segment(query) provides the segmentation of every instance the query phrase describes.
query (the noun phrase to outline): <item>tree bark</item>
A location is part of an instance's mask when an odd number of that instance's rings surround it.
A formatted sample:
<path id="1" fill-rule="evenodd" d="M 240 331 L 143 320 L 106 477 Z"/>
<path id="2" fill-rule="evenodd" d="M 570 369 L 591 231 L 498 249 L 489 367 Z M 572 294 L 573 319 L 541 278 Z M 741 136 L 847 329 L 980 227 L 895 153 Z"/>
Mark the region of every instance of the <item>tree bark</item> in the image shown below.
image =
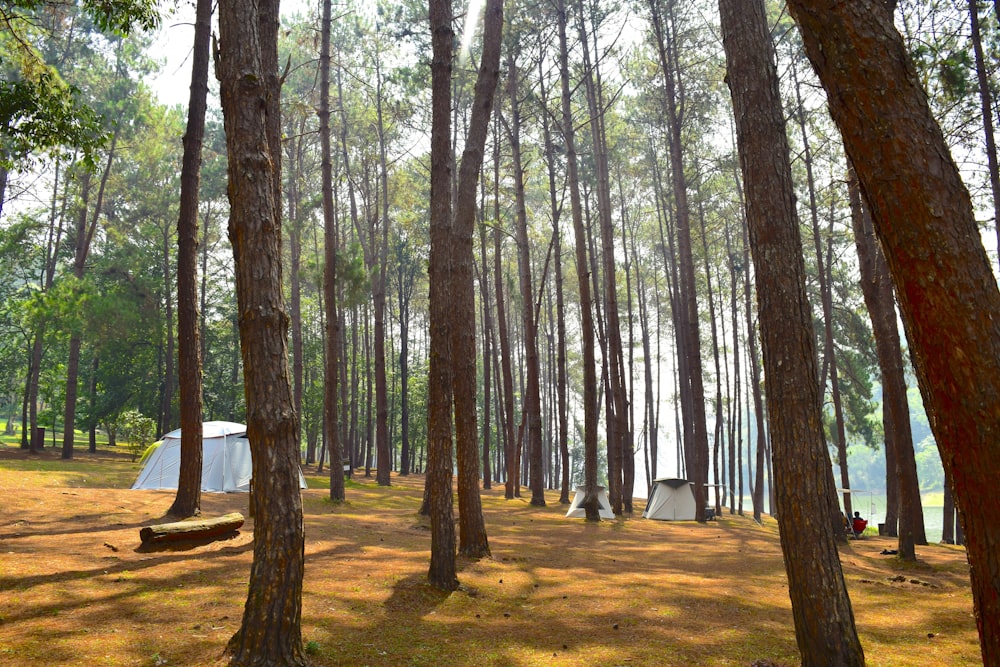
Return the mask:
<path id="1" fill-rule="evenodd" d="M 806 124 L 805 112 L 797 70 L 794 63 L 791 70 L 796 96 L 796 111 L 795 116 L 800 132 L 803 150 L 802 159 L 806 172 L 812 237 L 816 258 L 816 270 L 821 298 L 823 331 L 823 355 L 822 370 L 817 378 L 822 396 L 825 391 L 827 375 L 830 381 L 831 400 L 834 410 L 834 420 L 836 432 L 831 439 L 835 440 L 841 487 L 846 490 L 843 494 L 844 513 L 849 518 L 853 516 L 853 510 L 848 462 L 845 422 L 841 394 L 836 347 L 834 341 L 832 291 L 831 283 L 832 267 L 824 258 L 823 241 L 820 225 L 813 167 L 812 151 Z M 830 496 L 831 514 L 830 519 L 834 527 L 834 534 L 838 541 L 846 542 L 846 533 L 841 529 L 843 520 L 840 514 L 840 506 L 836 496 Z"/>
<path id="2" fill-rule="evenodd" d="M 1000 664 L 1000 499 L 995 492 L 995 481 L 1000 475 L 1000 412 L 1000 293 L 978 231 L 969 195 L 928 105 L 927 98 L 890 15 L 879 1 L 869 0 L 841 3 L 830 0 L 792 0 L 788 6 L 800 27 L 806 50 L 828 95 L 830 109 L 844 139 L 846 151 L 853 162 L 892 275 L 918 381 L 946 474 L 952 483 L 971 568 L 972 588 L 984 664 Z"/>
<path id="3" fill-rule="evenodd" d="M 993 219 L 998 241 L 1000 241 L 1000 165 L 998 159 L 994 128 L 993 109 L 994 105 L 981 37 L 978 0 L 968 0 L 970 18 L 971 38 L 973 45 L 983 121 L 983 129 L 984 149 L 987 155 L 989 180 L 993 207 Z M 1000 20 L 1000 16 L 995 16 L 995 20 Z"/>
<path id="4" fill-rule="evenodd" d="M 320 68 L 320 106 L 318 112 L 321 149 L 321 178 L 324 243 L 324 266 L 323 287 L 326 312 L 324 387 L 324 431 L 330 458 L 330 500 L 342 503 L 345 499 L 344 475 L 342 469 L 343 454 L 339 422 L 338 397 L 342 343 L 342 332 L 338 310 L 337 285 L 337 267 L 338 233 L 334 208 L 332 154 L 330 127 L 330 44 L 332 21 L 332 0 L 322 0 Z"/>
<path id="5" fill-rule="evenodd" d="M 509 500 L 520 496 L 519 476 L 517 466 L 517 458 L 515 454 L 513 378 L 510 339 L 506 311 L 503 273 L 501 231 L 495 226 L 493 230 L 494 252 L 494 291 L 497 313 L 497 326 L 500 355 L 500 361 L 502 397 L 502 411 L 501 415 L 504 433 L 505 471 L 505 499 Z M 495 219 L 499 219 L 499 187 L 494 187 L 498 197 L 495 201 Z M 497 157 L 497 166 L 495 172 L 495 183 L 499 182 L 499 157 Z"/>
<path id="6" fill-rule="evenodd" d="M 209 54 L 212 4 L 211 0 L 197 0 L 192 68 L 187 127 L 183 141 L 184 149 L 182 160 L 180 206 L 177 230 L 178 240 L 177 275 L 179 378 L 181 440 L 181 457 L 177 493 L 167 514 L 184 517 L 200 514 L 201 475 L 203 455 L 202 429 L 203 413 L 201 340 L 198 301 L 198 213 L 201 155 L 207 105 Z"/>
<path id="7" fill-rule="evenodd" d="M 451 86 L 453 30 L 451 0 L 429 0 L 429 17 L 433 50 L 431 67 L 432 81 L 431 187 L 430 200 L 430 250 L 429 269 L 430 349 L 428 389 L 426 503 L 431 525 L 431 554 L 428 578 L 431 585 L 442 590 L 455 590 L 458 586 L 455 555 L 456 542 L 453 517 L 452 486 L 452 412 L 451 288 L 452 188 L 451 120 Z"/>
<path id="8" fill-rule="evenodd" d="M 374 216 L 370 239 L 371 269 L 373 275 L 374 351 L 376 407 L 375 423 L 377 464 L 376 481 L 379 486 L 390 486 L 393 460 L 390 451 L 388 424 L 388 389 L 386 371 L 387 360 L 385 346 L 386 330 L 386 287 L 389 211 L 389 193 L 385 130 L 382 103 L 382 84 L 381 61 L 376 59 L 376 112 L 379 143 L 379 180 L 382 208 L 380 216 Z M 376 226 L 376 221 L 380 218 L 381 222 Z"/>
<path id="9" fill-rule="evenodd" d="M 416 269 L 416 264 L 410 256 L 403 257 L 407 250 L 401 241 L 398 253 L 398 292 L 400 316 L 400 344 L 399 357 L 400 391 L 400 476 L 406 476 L 410 474 L 413 464 L 413 457 L 411 447 L 410 432 L 409 381 L 410 376 L 409 361 L 409 332 L 410 308 Z"/>
<path id="10" fill-rule="evenodd" d="M 280 175 L 280 119 L 277 44 L 279 20 L 277 0 L 265 0 L 251 5 L 233 0 L 224 0 L 219 4 L 220 48 L 219 56 L 220 90 L 225 123 L 229 166 L 230 238 L 234 253 L 241 348 L 244 370 L 248 436 L 251 443 L 255 489 L 252 500 L 255 520 L 254 555 L 241 627 L 226 646 L 231 665 L 306 665 L 301 636 L 301 597 L 304 566 L 304 541 L 302 503 L 299 488 L 299 421 L 294 409 L 288 362 L 288 318 L 282 299 Z"/>
<path id="11" fill-rule="evenodd" d="M 633 456 L 627 416 L 628 406 L 617 292 L 616 265 L 606 135 L 604 125 L 604 107 L 600 82 L 598 61 L 591 64 L 585 18 L 583 11 L 583 1 L 578 0 L 578 21 L 584 68 L 584 81 L 590 116 L 589 122 L 594 153 L 595 181 L 601 248 L 605 310 L 605 328 L 607 344 L 607 354 L 604 359 L 608 380 L 609 396 L 607 418 L 610 426 L 609 433 L 613 434 L 608 443 L 608 490 L 610 502 L 615 513 L 630 512 L 632 489 L 624 489 L 624 458 Z"/>
<path id="12" fill-rule="evenodd" d="M 703 262 L 707 292 L 713 359 L 714 364 L 716 392 L 714 401 L 715 421 L 713 443 L 713 461 L 715 497 L 715 509 L 716 515 L 721 514 L 720 490 L 724 487 L 720 483 L 720 468 L 719 453 L 723 443 L 722 388 L 722 374 L 720 361 L 719 342 L 715 303 L 709 259 L 709 247 L 707 237 L 704 211 L 699 187 L 698 193 L 699 197 L 698 210 L 700 239 L 703 247 Z"/>
<path id="13" fill-rule="evenodd" d="M 525 433 L 525 445 L 529 467 L 530 505 L 545 506 L 542 443 L 542 427 L 540 389 L 540 365 L 538 347 L 538 330 L 535 309 L 534 290 L 532 281 L 524 182 L 525 178 L 521 157 L 520 136 L 521 117 L 518 97 L 519 77 L 516 63 L 512 57 L 507 60 L 508 80 L 508 92 L 511 110 L 511 119 L 507 129 L 510 143 L 515 195 L 515 233 L 518 255 L 518 270 L 522 304 L 522 333 L 524 344 L 525 389 L 523 399 L 526 426 Z"/>
<path id="14" fill-rule="evenodd" d="M 571 99 L 568 60 L 567 31 L 567 13 L 565 0 L 558 0 L 559 62 L 561 89 L 562 130 L 566 151 L 566 165 L 575 240 L 575 255 L 581 315 L 581 334 L 583 349 L 583 379 L 584 443 L 584 506 L 587 522 L 600 522 L 598 493 L 597 468 L 598 395 L 597 386 L 593 312 L 593 300 L 591 296 L 589 262 L 587 256 L 587 237 L 583 219 Z"/>
<path id="15" fill-rule="evenodd" d="M 678 93 L 674 77 L 679 75 L 679 66 L 676 60 L 676 46 L 669 25 L 665 25 L 662 14 L 655 0 L 650 0 L 650 8 L 656 35 L 665 94 L 672 184 L 677 213 L 676 225 L 679 266 L 679 305 L 683 316 L 682 323 L 688 375 L 681 380 L 689 388 L 691 404 L 692 436 L 690 447 L 686 446 L 688 476 L 694 485 L 697 521 L 704 521 L 707 496 L 708 468 L 708 441 L 700 344 L 699 321 L 690 224 L 690 210 L 687 197 L 687 186 L 683 161 L 682 119 L 678 107 Z M 672 18 L 672 0 L 668 0 L 668 15 Z"/>
<path id="16" fill-rule="evenodd" d="M 153 525 L 141 528 L 139 532 L 141 540 L 143 544 L 171 541 L 205 539 L 218 537 L 237 531 L 244 523 L 244 517 L 239 511 L 213 518 L 189 521 L 183 521 Z"/>
<path id="17" fill-rule="evenodd" d="M 291 137 L 284 142 L 288 155 L 288 165 L 287 174 L 288 184 L 285 199 L 287 210 L 289 257 L 289 310 L 291 334 L 291 342 L 293 406 L 301 424 L 304 371 L 301 295 L 302 229 L 301 210 L 303 197 L 299 186 L 302 178 L 303 162 L 303 138 L 305 130 L 305 117 L 301 116 L 292 123 Z M 314 452 L 310 450 L 307 454 L 307 463 L 314 463 Z"/>
<path id="18" fill-rule="evenodd" d="M 480 219 L 479 230 L 479 239 L 481 258 L 481 270 L 479 274 L 481 320 L 482 324 L 482 339 L 483 397 L 482 408 L 483 412 L 482 443 L 482 461 L 483 489 L 492 488 L 490 455 L 492 426 L 492 375 L 491 370 L 492 348 L 492 328 L 490 304 L 489 283 L 487 276 L 488 253 L 487 249 L 486 224 Z M 485 204 L 485 193 L 481 201 Z"/>
<path id="19" fill-rule="evenodd" d="M 557 200 L 555 159 L 550 122 L 547 93 L 544 80 L 543 59 L 538 58 L 540 100 L 545 152 L 545 157 L 550 199 L 550 211 L 553 229 L 553 248 L 556 303 L 556 326 L 557 330 L 556 351 L 556 392 L 558 428 L 558 445 L 561 475 L 560 486 L 560 504 L 570 504 L 570 471 L 568 441 L 569 411 L 567 399 L 567 375 L 566 326 L 562 262 L 562 232 L 560 228 L 561 208 Z"/>
<path id="20" fill-rule="evenodd" d="M 797 642 L 803 665 L 865 665 L 830 522 L 828 501 L 833 495 L 833 479 L 822 427 L 821 404 L 816 368 L 817 359 L 810 304 L 806 301 L 803 251 L 795 205 L 789 151 L 774 56 L 763 0 L 720 0 L 719 5 L 730 87 L 736 119 L 739 152 L 746 190 L 746 207 L 754 261 L 769 404 L 782 406 L 768 415 L 774 455 L 775 497 Z"/>
<path id="21" fill-rule="evenodd" d="M 499 71 L 503 17 L 503 0 L 488 0 L 484 8 L 483 49 L 475 87 L 466 140 L 459 168 L 451 242 L 451 301 L 446 306 L 451 316 L 452 376 L 458 478 L 459 524 L 459 550 L 463 555 L 475 558 L 485 557 L 490 554 L 479 492 L 479 468 L 476 367 L 475 296 L 473 239 L 475 228 L 478 184 L 492 112 Z"/>

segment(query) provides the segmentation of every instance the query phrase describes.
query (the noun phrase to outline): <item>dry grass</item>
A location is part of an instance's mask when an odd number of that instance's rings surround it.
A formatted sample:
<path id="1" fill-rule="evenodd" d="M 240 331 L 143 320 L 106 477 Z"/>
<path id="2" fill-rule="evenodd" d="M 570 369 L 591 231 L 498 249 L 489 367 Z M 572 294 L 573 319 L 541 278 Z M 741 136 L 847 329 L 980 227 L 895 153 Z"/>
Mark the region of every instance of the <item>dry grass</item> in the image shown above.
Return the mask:
<path id="1" fill-rule="evenodd" d="M 775 522 L 759 526 L 746 518 L 728 516 L 707 525 L 631 519 L 591 525 L 565 518 L 554 494 L 547 508 L 531 508 L 525 500 L 504 501 L 502 490 L 484 491 L 483 502 L 493 559 L 460 562 L 461 590 L 447 595 L 425 586 L 429 544 L 426 521 L 417 516 L 423 478 L 394 478 L 389 489 L 363 479 L 349 485 L 347 505 L 332 505 L 321 487 L 304 492 L 307 560 L 303 599 L 303 639 L 315 665 L 747 665 L 764 658 L 785 666 L 799 663 Z M 0 446 L 0 664 L 27 667 L 47 665 L 215 665 L 240 620 L 252 554 L 252 520 L 235 538 L 156 551 L 139 550 L 138 528 L 161 520 L 173 493 L 126 490 L 138 467 L 123 456 L 78 454 L 72 462 L 53 462 L 51 453 L 25 459 L 18 450 Z M 843 547 L 841 556 L 868 665 L 980 665 L 964 551 L 936 544 L 918 549 L 919 563 L 908 567 L 878 552 L 895 546 L 889 539 L 869 538 Z M 207 517 L 246 509 L 247 496 L 205 494 L 202 508 Z M 324 482 L 306 471 L 311 485 Z"/>

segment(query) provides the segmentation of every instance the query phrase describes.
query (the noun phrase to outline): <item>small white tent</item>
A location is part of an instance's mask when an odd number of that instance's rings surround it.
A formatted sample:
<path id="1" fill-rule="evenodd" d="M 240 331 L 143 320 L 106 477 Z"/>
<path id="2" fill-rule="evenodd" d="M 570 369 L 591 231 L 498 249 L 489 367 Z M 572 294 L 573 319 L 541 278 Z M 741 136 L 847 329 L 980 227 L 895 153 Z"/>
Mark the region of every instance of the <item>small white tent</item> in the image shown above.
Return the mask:
<path id="1" fill-rule="evenodd" d="M 246 435 L 246 426 L 238 423 L 219 421 L 203 423 L 202 492 L 249 492 L 252 473 L 251 450 Z M 131 489 L 177 489 L 179 476 L 181 443 L 181 430 L 177 429 L 165 435 L 162 442 L 150 455 Z M 300 471 L 300 486 L 307 489 L 305 481 Z"/>
<path id="2" fill-rule="evenodd" d="M 670 478 L 661 478 L 654 481 L 653 487 L 642 517 L 659 520 L 695 520 L 696 512 L 696 506 L 692 483 L 686 480 Z"/>
<path id="3" fill-rule="evenodd" d="M 586 514 L 583 504 L 586 493 L 586 486 L 577 486 L 574 498 L 565 517 L 574 518 L 585 518 Z M 602 519 L 615 519 L 615 516 L 610 505 L 609 498 L 605 487 L 597 487 L 597 491 L 599 507 L 599 514 Z"/>

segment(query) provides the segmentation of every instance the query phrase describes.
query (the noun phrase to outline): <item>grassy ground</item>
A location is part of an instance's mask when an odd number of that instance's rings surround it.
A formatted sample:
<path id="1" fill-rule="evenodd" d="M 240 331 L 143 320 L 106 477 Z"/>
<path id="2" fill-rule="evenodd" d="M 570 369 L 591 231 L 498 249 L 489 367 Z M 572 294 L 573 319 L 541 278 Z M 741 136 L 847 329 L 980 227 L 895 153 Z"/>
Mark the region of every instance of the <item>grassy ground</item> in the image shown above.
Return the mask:
<path id="1" fill-rule="evenodd" d="M 536 665 L 748 665 L 762 659 L 789 666 L 798 662 L 776 524 L 727 515 L 709 524 L 655 522 L 637 518 L 590 525 L 565 518 L 554 494 L 546 508 L 533 508 L 523 499 L 504 501 L 502 490 L 484 491 L 483 502 L 493 558 L 460 562 L 461 590 L 446 595 L 425 586 L 429 544 L 427 522 L 418 516 L 423 478 L 394 476 L 389 489 L 362 478 L 348 484 L 346 505 L 330 504 L 323 478 L 306 471 L 312 489 L 304 492 L 306 555 L 302 628 L 307 650 L 316 665 L 474 665 L 509 667 Z M 127 454 L 103 450 L 62 462 L 53 450 L 29 456 L 14 447 L 0 445 L 0 664 L 34 667 L 45 665 L 219 665 L 223 647 L 240 622 L 252 552 L 252 519 L 234 538 L 157 550 L 140 549 L 139 528 L 159 521 L 174 497 L 171 492 L 127 490 L 138 469 Z M 870 537 L 842 547 L 841 557 L 869 666 L 975 665 L 981 663 L 964 552 L 958 547 L 934 545 L 919 548 L 916 566 L 879 553 L 895 546 L 888 538 Z M 205 516 L 246 510 L 246 495 L 204 494 Z"/>

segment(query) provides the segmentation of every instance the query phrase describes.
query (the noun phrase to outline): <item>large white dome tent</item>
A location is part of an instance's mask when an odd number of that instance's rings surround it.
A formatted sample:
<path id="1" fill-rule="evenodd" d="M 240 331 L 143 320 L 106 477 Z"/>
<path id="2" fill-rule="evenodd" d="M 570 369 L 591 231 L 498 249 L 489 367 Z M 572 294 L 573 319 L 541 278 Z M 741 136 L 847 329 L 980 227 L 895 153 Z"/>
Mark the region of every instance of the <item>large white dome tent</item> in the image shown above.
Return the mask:
<path id="1" fill-rule="evenodd" d="M 202 491 L 222 493 L 229 492 L 249 492 L 252 475 L 252 458 L 245 425 L 226 421 L 211 421 L 203 423 Z M 165 435 L 161 443 L 149 456 L 131 489 L 177 489 L 180 467 L 181 429 L 177 429 Z M 304 477 L 300 474 L 300 488 L 307 488 Z"/>

